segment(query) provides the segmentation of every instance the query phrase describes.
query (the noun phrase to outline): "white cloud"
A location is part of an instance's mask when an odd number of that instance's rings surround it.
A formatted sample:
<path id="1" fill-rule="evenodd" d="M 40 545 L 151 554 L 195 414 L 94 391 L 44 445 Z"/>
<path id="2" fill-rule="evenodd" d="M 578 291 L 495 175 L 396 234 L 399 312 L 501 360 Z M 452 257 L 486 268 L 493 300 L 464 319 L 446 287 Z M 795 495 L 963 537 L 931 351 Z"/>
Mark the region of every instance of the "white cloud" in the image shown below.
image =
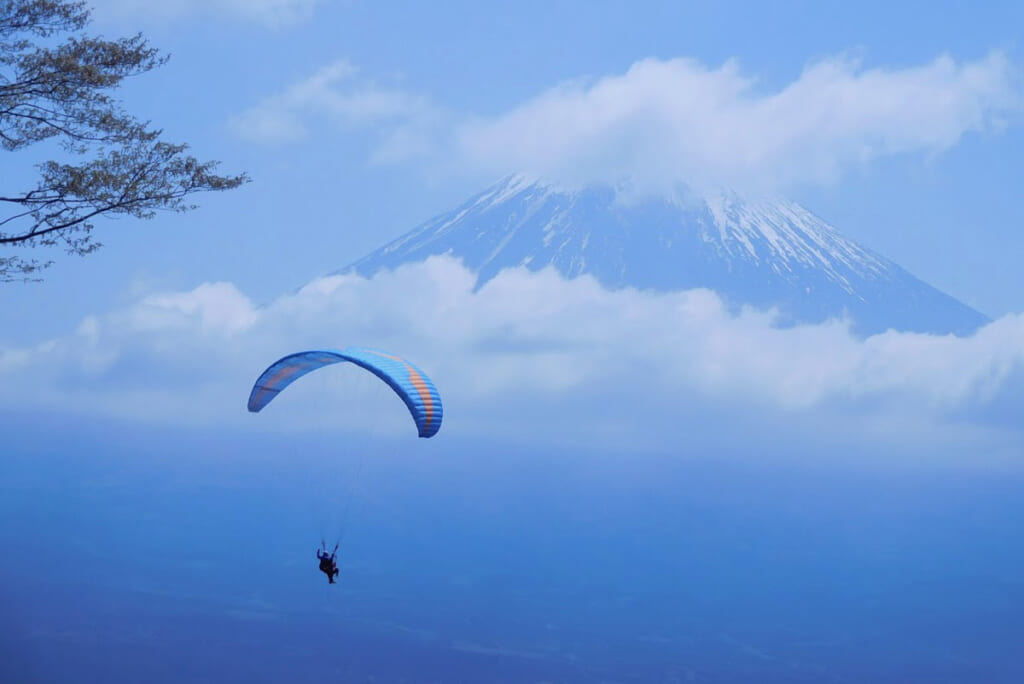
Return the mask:
<path id="1" fill-rule="evenodd" d="M 467 123 L 458 133 L 458 151 L 466 160 L 498 170 L 519 169 L 575 184 L 598 181 L 614 185 L 624 180 L 661 190 L 677 182 L 778 187 L 806 183 L 830 183 L 846 170 L 885 155 L 940 152 L 954 146 L 966 133 L 994 130 L 1006 116 L 1020 114 L 1022 100 L 1007 59 L 995 52 L 983 60 L 959 63 L 945 55 L 925 65 L 900 69 L 864 69 L 858 61 L 841 56 L 812 64 L 793 82 L 777 91 L 765 91 L 733 61 L 713 69 L 687 59 L 637 61 L 625 74 L 604 77 L 591 83 L 571 83 L 555 88 L 498 117 Z"/>
<path id="2" fill-rule="evenodd" d="M 387 127 L 397 139 L 407 139 L 415 134 L 418 153 L 424 151 L 419 145 L 428 130 L 441 120 L 440 112 L 424 98 L 357 79 L 357 70 L 348 61 L 340 60 L 319 70 L 311 76 L 266 99 L 235 117 L 232 124 L 237 133 L 247 139 L 268 143 L 291 142 L 306 138 L 311 120 L 322 119 L 344 129 L 375 127 Z M 395 146 L 396 142 L 388 142 L 382 149 L 385 156 L 391 155 L 387 148 Z"/>
<path id="3" fill-rule="evenodd" d="M 317 4 L 324 4 L 324 0 L 163 0 L 156 2 L 149 0 L 93 0 L 89 4 L 94 7 L 98 18 L 115 20 L 128 18 L 137 19 L 141 17 L 148 19 L 170 20 L 196 14 L 217 15 L 255 21 L 271 27 L 282 27 L 309 21 Z"/>
<path id="4" fill-rule="evenodd" d="M 863 435 L 873 428 L 878 439 L 913 442 L 928 437 L 940 441 L 957 426 L 974 425 L 979 432 L 1008 429 L 1020 443 L 1019 422 L 1005 417 L 1020 408 L 1024 377 L 1024 316 L 1005 316 L 969 338 L 890 333 L 858 341 L 842 322 L 785 329 L 773 328 L 771 314 L 748 310 L 733 316 L 710 291 L 658 294 L 625 290 L 608 293 L 589 277 L 566 281 L 553 272 L 506 271 L 476 292 L 472 274 L 448 258 L 434 258 L 368 279 L 352 275 L 327 277 L 259 309 L 229 284 L 205 284 L 189 292 L 148 296 L 123 311 L 87 319 L 74 334 L 27 349 L 0 349 L 0 382 L 16 390 L 0 394 L 0 404 L 105 413 L 158 421 L 256 425 L 276 429 L 311 421 L 353 429 L 363 420 L 327 372 L 304 379 L 254 421 L 243 409 L 253 379 L 272 360 L 297 349 L 354 345 L 376 346 L 413 357 L 438 383 L 446 403 L 445 432 L 577 443 L 646 439 L 669 445 L 679 439 L 744 439 L 756 445 L 758 436 L 742 437 L 744 429 Z"/>
<path id="5" fill-rule="evenodd" d="M 135 330 L 150 332 L 163 332 L 173 330 L 186 330 L 190 332 L 229 336 L 247 329 L 257 320 L 257 313 L 247 298 L 232 285 L 227 283 L 206 283 L 187 293 L 172 293 L 146 296 L 130 313 L 128 326 Z M 93 338 L 96 334 L 94 325 L 89 328 Z"/>
<path id="6" fill-rule="evenodd" d="M 831 183 L 851 169 L 888 155 L 939 153 L 954 146 L 968 133 L 994 131 L 1021 114 L 1024 102 L 1014 68 L 1003 54 L 993 53 L 980 60 L 959 62 L 945 55 L 921 66 L 865 69 L 859 61 L 842 55 L 810 64 L 796 80 L 777 90 L 764 89 L 733 60 L 715 69 L 689 59 L 636 61 L 625 73 L 562 84 L 494 117 L 461 117 L 443 114 L 426 99 L 352 79 L 350 67 L 333 65 L 243 114 L 238 120 L 240 130 L 256 139 L 292 139 L 315 117 L 326 115 L 345 126 L 379 124 L 384 140 L 375 158 L 394 162 L 418 157 L 432 165 L 497 175 L 519 171 L 571 186 L 595 182 L 642 191 L 666 191 L 681 183 L 721 185 L 776 191 L 795 185 Z"/>

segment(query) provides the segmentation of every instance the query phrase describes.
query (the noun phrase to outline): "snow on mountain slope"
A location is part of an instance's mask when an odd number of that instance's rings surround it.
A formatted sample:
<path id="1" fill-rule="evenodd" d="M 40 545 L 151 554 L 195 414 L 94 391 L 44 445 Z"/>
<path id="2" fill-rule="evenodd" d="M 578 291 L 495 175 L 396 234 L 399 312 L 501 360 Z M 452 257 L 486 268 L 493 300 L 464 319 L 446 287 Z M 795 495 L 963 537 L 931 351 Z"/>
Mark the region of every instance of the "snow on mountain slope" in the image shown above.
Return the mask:
<path id="1" fill-rule="evenodd" d="M 987 321 L 983 315 L 920 280 L 887 259 L 841 236 L 834 228 L 795 203 L 782 200 L 745 200 L 733 192 L 679 201 L 656 199 L 625 203 L 617 201 L 614 189 L 595 187 L 569 191 L 513 175 L 449 212 L 438 216 L 343 269 L 366 275 L 442 253 L 457 257 L 477 275 L 481 286 L 505 268 L 524 266 L 534 271 L 550 265 L 567 278 L 589 273 L 608 288 L 628 287 L 668 291 L 705 287 L 716 291 L 734 306 L 778 307 L 782 324 L 819 322 L 832 317 L 849 316 L 859 334 L 873 334 L 890 328 L 918 332 L 968 334 Z"/>

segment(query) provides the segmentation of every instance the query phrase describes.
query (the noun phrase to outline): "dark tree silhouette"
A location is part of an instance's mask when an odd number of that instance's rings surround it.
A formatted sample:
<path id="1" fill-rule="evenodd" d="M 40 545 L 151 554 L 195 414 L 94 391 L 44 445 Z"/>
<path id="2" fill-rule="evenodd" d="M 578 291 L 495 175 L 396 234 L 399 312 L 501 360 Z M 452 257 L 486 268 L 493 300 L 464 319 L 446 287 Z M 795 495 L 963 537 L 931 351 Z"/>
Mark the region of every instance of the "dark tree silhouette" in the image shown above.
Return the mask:
<path id="1" fill-rule="evenodd" d="M 0 193 L 0 282 L 38 279 L 38 272 L 52 263 L 10 255 L 10 248 L 62 246 L 68 254 L 86 255 L 101 246 L 91 235 L 96 217 L 126 215 L 141 219 L 152 218 L 158 210 L 183 211 L 196 208 L 185 199 L 194 192 L 234 189 L 248 180 L 245 174 L 224 177 L 215 173 L 217 162 L 202 162 L 186 154 L 188 146 L 161 141 L 162 132 L 126 113 L 110 94 L 125 78 L 151 71 L 166 61 L 140 34 L 112 41 L 84 35 L 91 14 L 84 2 L 68 0 L 0 0 L 0 146 L 10 153 L 44 141 L 52 141 L 58 159 L 37 164 L 38 174 L 21 191 Z"/>

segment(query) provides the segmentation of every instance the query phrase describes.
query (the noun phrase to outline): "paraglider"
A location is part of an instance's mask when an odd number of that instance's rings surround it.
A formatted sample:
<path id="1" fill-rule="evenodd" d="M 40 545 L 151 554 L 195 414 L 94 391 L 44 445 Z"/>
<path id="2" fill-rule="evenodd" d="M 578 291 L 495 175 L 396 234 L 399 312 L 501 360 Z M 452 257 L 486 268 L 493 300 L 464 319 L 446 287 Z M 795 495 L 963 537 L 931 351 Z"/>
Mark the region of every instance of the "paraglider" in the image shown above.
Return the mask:
<path id="1" fill-rule="evenodd" d="M 249 412 L 259 412 L 294 381 L 311 372 L 335 363 L 350 362 L 371 372 L 390 386 L 405 403 L 416 424 L 420 438 L 433 437 L 441 427 L 442 409 L 440 396 L 432 381 L 420 370 L 408 361 L 395 355 L 372 349 L 351 347 L 343 350 L 317 350 L 300 352 L 283 357 L 268 367 L 255 382 L 249 397 L 248 408 Z"/>
<path id="2" fill-rule="evenodd" d="M 404 358 L 386 352 L 366 348 L 351 347 L 340 350 L 310 350 L 287 355 L 273 363 L 258 377 L 251 390 L 247 409 L 255 414 L 263 409 L 291 384 L 306 374 L 332 364 L 349 362 L 371 373 L 388 385 L 404 402 L 415 424 L 419 438 L 432 438 L 440 429 L 443 413 L 441 398 L 434 384 L 425 373 Z M 319 570 L 327 574 L 330 585 L 340 573 L 336 561 L 337 543 L 331 553 L 327 554 L 326 545 L 322 540 L 316 555 L 319 562 Z"/>
<path id="3" fill-rule="evenodd" d="M 327 575 L 330 584 L 336 583 L 335 579 L 340 573 L 336 561 L 336 554 L 338 547 L 337 543 L 332 551 L 329 555 L 326 550 L 326 546 L 325 542 L 321 541 L 321 548 L 316 550 L 316 556 L 319 562 L 319 570 Z"/>

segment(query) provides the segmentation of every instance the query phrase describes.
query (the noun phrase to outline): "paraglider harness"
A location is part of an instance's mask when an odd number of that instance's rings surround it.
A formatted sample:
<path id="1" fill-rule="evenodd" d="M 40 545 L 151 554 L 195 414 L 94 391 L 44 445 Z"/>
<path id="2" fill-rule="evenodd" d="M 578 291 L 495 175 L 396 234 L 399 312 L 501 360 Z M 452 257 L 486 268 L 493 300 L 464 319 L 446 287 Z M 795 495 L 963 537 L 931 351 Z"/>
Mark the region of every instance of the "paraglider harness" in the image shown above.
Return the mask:
<path id="1" fill-rule="evenodd" d="M 338 547 L 337 542 L 330 555 L 326 550 L 325 542 L 321 541 L 321 549 L 317 550 L 316 554 L 319 561 L 319 570 L 327 574 L 330 583 L 335 583 L 335 578 L 340 572 L 336 563 L 336 554 Z"/>

